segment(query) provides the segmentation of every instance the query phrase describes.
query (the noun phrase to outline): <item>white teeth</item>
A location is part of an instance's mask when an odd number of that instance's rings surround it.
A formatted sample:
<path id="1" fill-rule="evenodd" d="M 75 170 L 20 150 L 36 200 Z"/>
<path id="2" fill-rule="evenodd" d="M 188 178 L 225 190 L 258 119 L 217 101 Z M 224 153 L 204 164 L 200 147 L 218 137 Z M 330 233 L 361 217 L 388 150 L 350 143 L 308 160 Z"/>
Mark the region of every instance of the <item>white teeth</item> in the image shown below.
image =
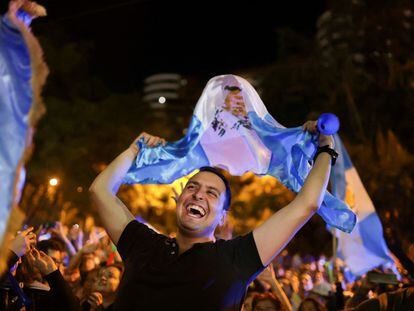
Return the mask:
<path id="1" fill-rule="evenodd" d="M 188 209 L 194 209 L 198 211 L 201 215 L 201 217 L 205 216 L 206 212 L 205 211 L 202 207 L 192 204 L 188 206 Z"/>

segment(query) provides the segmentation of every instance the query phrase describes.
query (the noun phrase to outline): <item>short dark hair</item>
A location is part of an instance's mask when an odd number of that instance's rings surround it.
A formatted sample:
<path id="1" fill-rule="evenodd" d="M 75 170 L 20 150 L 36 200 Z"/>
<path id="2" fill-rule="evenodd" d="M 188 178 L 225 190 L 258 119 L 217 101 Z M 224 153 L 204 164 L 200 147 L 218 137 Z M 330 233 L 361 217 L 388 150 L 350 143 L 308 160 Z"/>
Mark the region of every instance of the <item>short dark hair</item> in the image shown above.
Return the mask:
<path id="1" fill-rule="evenodd" d="M 62 252 L 65 251 L 65 247 L 63 243 L 60 239 L 50 238 L 52 239 L 43 240 L 38 242 L 36 246 L 37 249 L 47 254 L 48 250 L 53 250 Z"/>
<path id="2" fill-rule="evenodd" d="M 276 309 L 277 310 L 285 310 L 285 309 L 279 297 L 274 296 L 272 293 L 266 292 L 264 293 L 258 293 L 253 296 L 252 303 L 252 310 L 255 310 L 256 307 L 259 302 L 267 300 L 271 302 Z"/>
<path id="3" fill-rule="evenodd" d="M 199 169 L 199 172 L 209 172 L 214 174 L 217 176 L 224 182 L 226 190 L 225 196 L 225 200 L 223 204 L 223 206 L 224 210 L 228 211 L 230 207 L 231 203 L 231 190 L 230 185 L 228 181 L 222 172 L 218 169 L 213 167 L 208 166 L 204 166 Z"/>

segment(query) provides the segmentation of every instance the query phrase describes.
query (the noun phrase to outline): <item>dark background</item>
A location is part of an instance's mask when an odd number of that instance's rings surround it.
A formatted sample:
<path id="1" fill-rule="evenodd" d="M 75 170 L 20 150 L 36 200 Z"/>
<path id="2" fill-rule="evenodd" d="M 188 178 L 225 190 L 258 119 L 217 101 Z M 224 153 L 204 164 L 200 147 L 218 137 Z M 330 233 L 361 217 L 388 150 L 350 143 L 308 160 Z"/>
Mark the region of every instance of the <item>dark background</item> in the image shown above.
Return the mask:
<path id="1" fill-rule="evenodd" d="M 324 1 L 286 1 L 281 3 L 274 1 L 162 1 L 158 0 L 126 1 L 63 1 L 50 0 L 39 2 L 47 7 L 48 16 L 32 23 L 35 33 L 41 36 L 61 28 L 69 40 L 83 40 L 93 44 L 93 58 L 91 62 L 93 70 L 107 82 L 110 87 L 118 91 L 124 91 L 139 86 L 142 79 L 152 73 L 165 72 L 178 72 L 184 74 L 193 74 L 209 76 L 230 72 L 237 69 L 270 63 L 275 60 L 277 47 L 275 30 L 280 27 L 289 27 L 310 37 L 314 35 L 317 17 L 324 11 Z"/>

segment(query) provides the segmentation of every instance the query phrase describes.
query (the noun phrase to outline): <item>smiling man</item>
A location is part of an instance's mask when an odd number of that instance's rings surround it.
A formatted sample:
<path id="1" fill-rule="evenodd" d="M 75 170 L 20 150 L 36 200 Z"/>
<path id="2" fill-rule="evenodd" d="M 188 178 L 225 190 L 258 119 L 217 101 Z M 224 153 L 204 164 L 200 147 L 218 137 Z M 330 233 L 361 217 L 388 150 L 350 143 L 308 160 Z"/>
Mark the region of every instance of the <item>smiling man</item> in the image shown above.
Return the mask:
<path id="1" fill-rule="evenodd" d="M 157 233 L 135 220 L 129 210 L 116 196 L 117 189 L 139 151 L 135 142 L 112 162 L 95 180 L 90 189 L 92 198 L 96 204 L 101 218 L 108 233 L 116 245 L 125 263 L 125 274 L 113 310 L 194 310 L 240 310 L 248 284 L 262 271 L 318 209 L 322 201 L 328 182 L 332 157 L 333 139 L 329 136 L 319 135 L 320 151 L 304 185 L 294 200 L 287 206 L 280 210 L 252 232 L 228 241 L 214 239 L 215 228 L 224 222 L 231 200 L 230 186 L 224 176 L 213 167 L 204 167 L 188 181 L 177 201 L 177 217 L 178 231 L 175 240 Z M 155 147 L 166 142 L 161 138 L 142 133 L 136 140 L 143 139 L 147 146 Z M 304 130 L 315 132 L 317 122 L 310 121 L 304 124 Z"/>

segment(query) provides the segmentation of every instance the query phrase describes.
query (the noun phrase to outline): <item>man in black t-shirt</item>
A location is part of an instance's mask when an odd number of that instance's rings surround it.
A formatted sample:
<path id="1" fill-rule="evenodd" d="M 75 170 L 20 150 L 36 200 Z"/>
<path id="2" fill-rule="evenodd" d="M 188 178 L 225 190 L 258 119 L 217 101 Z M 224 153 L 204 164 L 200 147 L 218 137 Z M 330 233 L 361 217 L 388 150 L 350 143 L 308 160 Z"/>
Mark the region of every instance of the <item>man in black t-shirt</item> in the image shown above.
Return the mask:
<path id="1" fill-rule="evenodd" d="M 320 152 L 301 190 L 293 201 L 273 215 L 261 225 L 248 234 L 228 241 L 214 239 L 214 231 L 218 225 L 223 224 L 231 199 L 230 188 L 225 178 L 215 168 L 204 168 L 190 179 L 177 200 L 177 218 L 178 230 L 176 239 L 171 239 L 150 229 L 145 225 L 136 221 L 128 209 L 116 196 L 117 189 L 139 151 L 135 143 L 115 159 L 95 180 L 90 189 L 92 198 L 97 206 L 99 214 L 108 233 L 118 248 L 127 268 L 113 310 L 240 310 L 247 286 L 271 261 L 318 209 L 323 199 L 330 173 L 331 156 L 329 152 Z M 163 139 L 143 133 L 136 140 L 143 138 L 145 143 L 151 148 L 166 143 Z M 319 145 L 333 148 L 333 137 L 320 134 Z M 316 122 L 308 121 L 304 126 L 304 130 L 316 132 Z"/>

